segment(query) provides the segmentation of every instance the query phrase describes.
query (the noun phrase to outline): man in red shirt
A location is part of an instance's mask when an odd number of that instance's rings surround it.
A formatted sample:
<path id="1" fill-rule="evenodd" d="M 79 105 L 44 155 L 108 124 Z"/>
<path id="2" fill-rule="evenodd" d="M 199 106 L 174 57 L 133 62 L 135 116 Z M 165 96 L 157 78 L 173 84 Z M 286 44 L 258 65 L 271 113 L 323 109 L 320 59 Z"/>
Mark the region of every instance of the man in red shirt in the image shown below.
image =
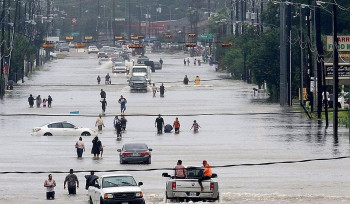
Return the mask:
<path id="1" fill-rule="evenodd" d="M 180 123 L 178 119 L 178 117 L 176 117 L 176 119 L 173 124 L 174 130 L 175 128 L 175 133 L 179 133 Z"/>
<path id="2" fill-rule="evenodd" d="M 203 160 L 203 165 L 205 168 L 203 172 L 203 176 L 202 177 L 198 179 L 198 181 L 201 187 L 201 191 L 205 191 L 204 190 L 202 183 L 203 180 L 208 180 L 210 179 L 212 175 L 212 171 L 209 164 L 208 164 L 206 160 Z"/>

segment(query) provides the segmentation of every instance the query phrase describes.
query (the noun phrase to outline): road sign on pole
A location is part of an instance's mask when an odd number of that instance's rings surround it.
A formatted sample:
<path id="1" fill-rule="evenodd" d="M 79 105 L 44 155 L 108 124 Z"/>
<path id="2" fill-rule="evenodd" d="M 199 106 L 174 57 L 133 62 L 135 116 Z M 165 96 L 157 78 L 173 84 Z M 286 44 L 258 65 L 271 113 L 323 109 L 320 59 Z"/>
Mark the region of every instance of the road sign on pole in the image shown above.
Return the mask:
<path id="1" fill-rule="evenodd" d="M 203 34 L 201 35 L 200 36 L 200 40 L 208 40 L 213 39 L 213 35 L 211 34 Z"/>

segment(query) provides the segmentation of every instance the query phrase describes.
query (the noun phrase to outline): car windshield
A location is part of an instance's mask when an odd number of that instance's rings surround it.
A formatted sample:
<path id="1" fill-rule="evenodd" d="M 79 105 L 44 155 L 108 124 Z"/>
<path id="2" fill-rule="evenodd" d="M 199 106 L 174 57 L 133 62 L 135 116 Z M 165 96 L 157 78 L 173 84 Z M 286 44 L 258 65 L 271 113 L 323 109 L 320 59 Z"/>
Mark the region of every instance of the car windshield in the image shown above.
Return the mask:
<path id="1" fill-rule="evenodd" d="M 145 73 L 146 72 L 146 68 L 133 68 L 133 72 L 136 73 Z"/>
<path id="2" fill-rule="evenodd" d="M 107 58 L 104 58 L 100 59 L 100 61 L 109 61 L 109 59 Z"/>
<path id="3" fill-rule="evenodd" d="M 126 151 L 135 150 L 146 150 L 148 149 L 146 145 L 147 144 L 126 144 L 125 143 L 124 148 Z"/>
<path id="4" fill-rule="evenodd" d="M 142 81 L 146 82 L 146 81 L 145 77 L 141 76 L 135 76 L 131 77 L 130 81 Z"/>
<path id="5" fill-rule="evenodd" d="M 102 188 L 116 187 L 129 186 L 137 186 L 137 185 L 133 177 L 131 176 L 113 176 L 111 177 L 107 177 L 103 178 L 102 184 Z"/>

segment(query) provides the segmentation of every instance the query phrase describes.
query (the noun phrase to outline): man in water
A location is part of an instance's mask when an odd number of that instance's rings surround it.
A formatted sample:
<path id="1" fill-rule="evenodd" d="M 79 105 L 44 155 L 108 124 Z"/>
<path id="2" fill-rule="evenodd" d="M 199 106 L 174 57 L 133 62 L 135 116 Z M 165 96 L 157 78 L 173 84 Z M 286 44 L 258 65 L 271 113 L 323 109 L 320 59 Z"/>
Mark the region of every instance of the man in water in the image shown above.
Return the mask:
<path id="1" fill-rule="evenodd" d="M 162 134 L 162 130 L 164 125 L 164 121 L 160 114 L 159 114 L 157 119 L 155 121 L 155 127 L 157 127 L 157 132 L 158 134 Z"/>

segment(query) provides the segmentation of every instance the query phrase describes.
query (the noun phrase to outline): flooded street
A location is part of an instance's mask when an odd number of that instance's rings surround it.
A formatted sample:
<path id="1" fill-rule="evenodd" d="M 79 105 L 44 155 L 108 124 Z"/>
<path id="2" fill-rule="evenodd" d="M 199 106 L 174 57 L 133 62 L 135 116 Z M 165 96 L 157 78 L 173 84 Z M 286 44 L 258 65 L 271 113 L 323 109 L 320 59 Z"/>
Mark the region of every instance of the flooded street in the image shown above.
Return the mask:
<path id="1" fill-rule="evenodd" d="M 112 74 L 110 64 L 98 65 L 96 54 L 75 53 L 72 49 L 67 58 L 55 60 L 45 65 L 4 97 L 0 105 L 0 132 L 2 151 L 0 163 L 0 203 L 47 203 L 43 184 L 49 172 L 54 171 L 53 177 L 56 181 L 56 199 L 51 203 L 88 203 L 88 199 L 84 176 L 88 172 L 76 173 L 81 184 L 76 196 L 68 196 L 67 190 L 63 189 L 64 178 L 72 167 L 76 171 L 84 171 L 95 170 L 100 171 L 115 170 L 133 175 L 136 180 L 145 183 L 142 187 L 146 203 L 164 203 L 165 183 L 167 178 L 161 178 L 163 172 L 173 173 L 168 170 L 140 171 L 126 171 L 152 169 L 173 168 L 178 160 L 182 159 L 184 166 L 191 165 L 200 166 L 203 160 L 207 160 L 210 165 L 219 168 L 213 168 L 213 172 L 218 174 L 218 178 L 221 203 L 350 203 L 350 161 L 346 159 L 265 165 L 240 165 L 339 157 L 350 155 L 348 129 L 340 128 L 339 138 L 333 138 L 331 127 L 326 130 L 323 124 L 308 120 L 304 114 L 295 112 L 290 108 L 282 108 L 279 104 L 266 102 L 266 95 L 261 93 L 254 96 L 253 91 L 257 86 L 238 81 L 226 79 L 224 73 L 215 72 L 214 67 L 205 64 L 194 66 L 192 57 L 190 66 L 183 66 L 183 60 L 188 55 L 178 54 L 147 54 L 150 60 L 158 61 L 160 57 L 164 60 L 163 69 L 152 73 L 152 81 L 158 88 L 163 82 L 165 87 L 165 98 L 152 96 L 151 85 L 146 93 L 131 93 L 125 73 Z M 73 136 L 31 136 L 32 129 L 50 122 L 61 121 L 68 121 L 79 126 L 97 129 L 95 122 L 97 117 L 101 112 L 100 89 L 106 90 L 108 104 L 103 119 L 106 126 L 99 137 L 104 147 L 103 158 L 96 159 L 90 154 L 93 136 L 82 137 L 86 147 L 82 160 L 77 158 L 74 146 L 79 137 Z M 152 150 L 152 164 L 119 164 L 119 154 L 117 150 L 124 144 L 130 142 L 145 142 Z M 117 102 L 121 94 L 129 101 L 126 105 L 127 130 L 119 141 L 114 132 L 113 119 L 116 114 L 120 115 L 120 106 Z M 177 116 L 181 124 L 180 134 L 168 133 L 157 135 L 154 123 L 158 114 L 162 114 L 166 124 L 172 124 Z M 44 98 L 51 94 L 53 99 L 52 108 L 29 108 L 27 100 L 30 94 Z M 193 120 L 197 120 L 200 126 L 199 133 L 195 134 L 190 130 Z M 104 77 L 108 72 L 111 76 L 112 85 L 104 85 Z M 201 85 L 194 85 L 194 80 L 197 75 L 201 78 Z M 186 74 L 191 84 L 185 86 L 182 81 Z M 27 174 L 3 174 L 16 171 L 31 172 Z M 96 80 L 99 74 L 102 80 L 99 86 Z M 69 114 L 73 111 L 79 111 L 79 114 Z M 239 165 L 226 167 L 224 165 Z M 106 174 L 100 172 L 95 175 Z"/>

